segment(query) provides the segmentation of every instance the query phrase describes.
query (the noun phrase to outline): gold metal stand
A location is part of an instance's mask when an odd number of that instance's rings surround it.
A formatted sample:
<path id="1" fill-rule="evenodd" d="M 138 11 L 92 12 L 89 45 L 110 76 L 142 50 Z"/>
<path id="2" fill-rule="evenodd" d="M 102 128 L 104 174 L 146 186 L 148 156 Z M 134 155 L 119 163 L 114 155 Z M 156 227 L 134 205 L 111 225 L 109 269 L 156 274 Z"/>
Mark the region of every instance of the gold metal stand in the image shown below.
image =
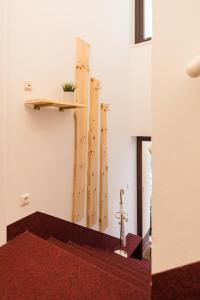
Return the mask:
<path id="1" fill-rule="evenodd" d="M 128 222 L 128 215 L 124 210 L 123 205 L 123 201 L 124 191 L 122 188 L 120 191 L 120 211 L 115 214 L 115 217 L 121 221 L 119 221 L 120 229 L 120 249 L 115 251 L 115 253 L 119 255 L 127 258 L 128 256 L 127 252 L 125 251 L 126 245 L 125 227 L 125 222 Z"/>

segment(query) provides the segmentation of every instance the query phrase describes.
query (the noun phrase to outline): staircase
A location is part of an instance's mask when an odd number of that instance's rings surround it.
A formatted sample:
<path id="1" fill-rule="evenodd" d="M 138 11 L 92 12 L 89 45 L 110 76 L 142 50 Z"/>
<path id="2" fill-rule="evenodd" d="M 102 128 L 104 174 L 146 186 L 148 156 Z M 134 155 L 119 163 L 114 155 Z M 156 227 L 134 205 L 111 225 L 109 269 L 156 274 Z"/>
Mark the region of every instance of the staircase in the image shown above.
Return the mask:
<path id="1" fill-rule="evenodd" d="M 103 299 L 116 300 L 124 299 L 129 300 L 146 300 L 150 299 L 150 267 L 148 261 L 131 258 L 127 259 L 119 256 L 108 250 L 91 247 L 87 245 L 80 245 L 71 241 L 63 242 L 52 237 L 45 240 L 29 232 L 25 232 L 12 240 L 6 245 L 0 248 L 0 299 L 30 300 L 34 299 L 43 300 L 47 299 L 62 300 L 68 299 L 73 300 L 105 300 Z"/>

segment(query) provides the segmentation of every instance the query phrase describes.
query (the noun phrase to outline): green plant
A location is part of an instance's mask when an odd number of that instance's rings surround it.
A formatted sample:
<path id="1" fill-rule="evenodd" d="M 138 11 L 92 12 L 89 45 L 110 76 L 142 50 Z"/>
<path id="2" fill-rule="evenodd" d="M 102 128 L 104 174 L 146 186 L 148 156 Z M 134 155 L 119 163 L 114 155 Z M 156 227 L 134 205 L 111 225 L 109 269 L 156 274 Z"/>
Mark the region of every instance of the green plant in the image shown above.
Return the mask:
<path id="1" fill-rule="evenodd" d="M 67 82 L 63 84 L 63 91 L 66 92 L 74 92 L 76 88 L 74 84 L 73 83 L 69 83 Z"/>

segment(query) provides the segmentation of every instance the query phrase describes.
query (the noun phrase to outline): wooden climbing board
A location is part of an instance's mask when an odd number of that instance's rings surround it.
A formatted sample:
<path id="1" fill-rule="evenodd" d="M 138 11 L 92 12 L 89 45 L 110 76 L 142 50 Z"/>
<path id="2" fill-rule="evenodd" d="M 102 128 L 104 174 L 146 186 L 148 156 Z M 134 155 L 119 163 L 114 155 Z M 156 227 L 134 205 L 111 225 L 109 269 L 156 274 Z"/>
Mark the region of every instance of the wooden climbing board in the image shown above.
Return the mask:
<path id="1" fill-rule="evenodd" d="M 103 233 L 108 226 L 108 163 L 107 142 L 107 117 L 108 105 L 106 104 L 101 104 L 101 127 L 100 148 L 100 189 L 99 210 L 99 228 Z"/>
<path id="2" fill-rule="evenodd" d="M 72 215 L 72 221 L 75 222 L 80 221 L 84 217 L 86 200 L 87 192 L 87 159 L 88 137 L 88 109 L 77 109 L 74 116 L 75 118 L 75 144 L 74 167 L 73 190 Z M 76 70 L 75 78 L 76 86 L 76 102 L 81 104 L 88 105 L 89 79 L 89 59 L 90 45 L 78 37 L 76 47 L 77 47 Z"/>
<path id="3" fill-rule="evenodd" d="M 98 160 L 99 154 L 99 134 L 98 136 L 99 130 L 99 97 L 100 81 L 94 78 L 91 78 L 90 85 L 90 111 L 89 126 L 88 149 L 88 171 L 87 194 L 87 226 L 90 227 L 94 225 L 98 220 L 98 181 L 99 175 L 98 171 L 99 159 Z"/>

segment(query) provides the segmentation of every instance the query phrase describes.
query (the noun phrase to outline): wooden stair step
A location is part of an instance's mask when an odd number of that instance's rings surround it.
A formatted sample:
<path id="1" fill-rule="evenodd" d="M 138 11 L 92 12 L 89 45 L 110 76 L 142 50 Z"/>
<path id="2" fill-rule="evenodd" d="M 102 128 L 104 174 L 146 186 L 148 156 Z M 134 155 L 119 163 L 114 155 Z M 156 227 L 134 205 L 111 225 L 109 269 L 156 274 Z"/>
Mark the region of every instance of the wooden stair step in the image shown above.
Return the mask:
<path id="1" fill-rule="evenodd" d="M 133 266 L 132 265 L 136 266 L 137 265 L 140 269 L 145 270 L 149 273 L 151 273 L 151 262 L 145 259 L 140 260 L 135 258 L 125 258 L 118 255 L 114 253 L 109 250 L 106 250 L 107 254 L 119 261 L 121 261 L 127 265 Z M 102 249 L 98 249 L 101 251 L 102 251 Z"/>
<path id="2" fill-rule="evenodd" d="M 122 263 L 124 264 L 131 267 L 132 266 L 136 267 L 136 266 L 143 271 L 148 272 L 146 273 L 151 273 L 151 265 L 150 261 L 147 261 L 146 259 L 138 260 L 140 259 L 132 258 L 125 258 L 115 253 L 110 251 L 111 250 L 105 250 L 107 255 L 120 262 L 124 262 Z M 102 252 L 103 254 L 104 250 L 103 249 L 97 248 L 99 252 Z M 145 260 L 145 264 L 144 261 L 144 260 Z M 88 247 L 87 245 L 86 247 Z"/>
<path id="3" fill-rule="evenodd" d="M 84 247 L 85 251 L 91 255 L 95 255 L 96 256 L 103 261 L 107 261 L 109 263 L 112 259 L 112 264 L 118 267 L 118 268 L 123 267 L 126 271 L 134 274 L 137 270 L 137 273 L 141 274 L 142 277 L 148 277 L 150 281 L 150 275 L 151 275 L 149 271 L 138 265 L 133 263 L 133 264 L 130 265 L 126 260 L 127 260 L 126 257 L 124 261 L 122 261 L 120 256 L 111 253 L 111 255 L 107 252 L 103 250 L 99 250 L 86 246 L 81 246 Z"/>
<path id="4" fill-rule="evenodd" d="M 97 248 L 98 252 L 105 256 L 105 255 L 111 258 L 115 261 L 122 264 L 124 266 L 131 269 L 134 268 L 141 271 L 143 273 L 151 274 L 150 273 L 150 267 L 147 268 L 140 260 L 132 258 L 125 258 L 113 252 L 107 250 L 105 251 L 102 249 Z M 86 247 L 88 247 L 87 245 Z"/>
<path id="5" fill-rule="evenodd" d="M 6 245 L 0 248 L 0 265 L 1 273 L 0 275 L 1 299 L 10 299 L 21 300 L 22 298 L 31 300 L 38 299 L 55 299 L 53 300 L 68 299 L 79 300 L 83 298 L 89 300 L 99 299 L 120 300 L 124 299 L 129 300 L 149 300 L 149 290 L 144 291 L 121 280 L 90 263 L 73 254 L 62 249 L 51 243 L 31 234 L 27 232 L 13 240 Z"/>
<path id="6" fill-rule="evenodd" d="M 151 275 L 149 271 L 148 272 L 142 268 L 143 269 L 136 267 L 136 268 L 133 266 L 129 267 L 125 266 L 124 265 L 121 261 L 114 261 L 111 256 L 107 257 L 107 251 L 101 250 L 100 254 L 98 249 L 83 245 L 82 246 L 78 245 L 77 244 L 70 241 L 69 241 L 66 243 L 78 249 L 82 249 L 83 248 L 85 252 L 91 256 L 94 256 L 100 260 L 106 263 L 110 264 L 111 260 L 112 262 L 112 266 L 114 266 L 119 269 L 119 268 L 133 276 L 137 275 L 140 278 L 144 280 L 146 281 L 144 282 L 150 282 L 151 280 Z M 112 255 L 115 257 L 115 254 Z"/>
<path id="7" fill-rule="evenodd" d="M 132 274 L 128 273 L 121 268 L 120 269 L 112 265 L 112 261 L 108 262 L 104 262 L 96 257 L 90 255 L 86 253 L 84 247 L 80 246 L 79 245 L 79 249 L 73 245 L 71 245 L 67 243 L 66 244 L 54 239 L 50 238 L 49 241 L 54 244 L 62 248 L 67 251 L 68 251 L 90 263 L 94 264 L 95 266 L 116 277 L 121 280 L 126 282 L 143 292 L 146 293 L 147 290 L 148 292 L 149 287 L 149 283 L 146 278 L 140 279 L 142 278 L 139 278 L 138 274 L 135 273 L 134 276 Z"/>

